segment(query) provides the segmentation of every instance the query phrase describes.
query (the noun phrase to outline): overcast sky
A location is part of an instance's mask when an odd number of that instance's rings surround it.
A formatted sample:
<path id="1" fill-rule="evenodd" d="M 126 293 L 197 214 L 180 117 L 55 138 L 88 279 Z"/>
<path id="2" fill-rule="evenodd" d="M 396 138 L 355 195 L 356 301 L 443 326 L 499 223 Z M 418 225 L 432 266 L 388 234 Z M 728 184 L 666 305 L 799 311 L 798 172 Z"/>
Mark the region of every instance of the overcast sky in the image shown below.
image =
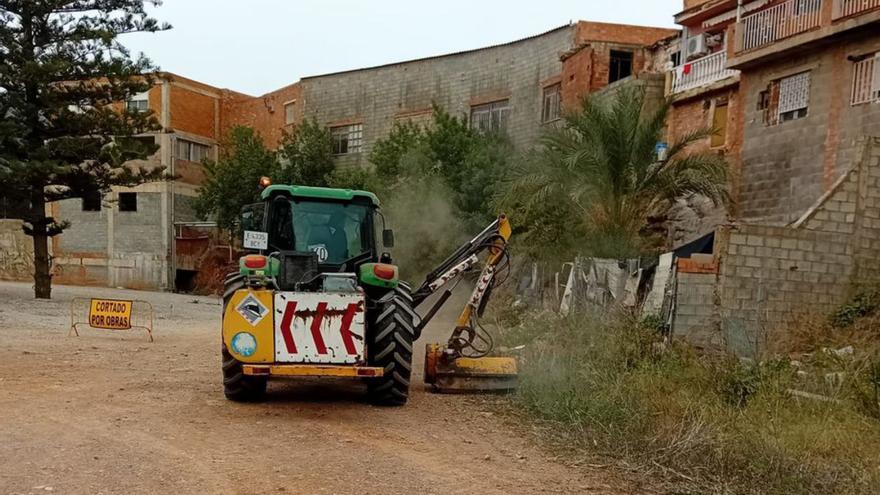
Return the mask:
<path id="1" fill-rule="evenodd" d="M 164 70 L 217 86 L 257 95 L 291 84 L 301 77 L 388 63 L 470 49 L 511 41 L 543 32 L 579 19 L 607 22 L 673 27 L 672 16 L 682 9 L 682 0 L 449 0 L 431 2 L 419 0 L 164 0 L 164 5 L 151 11 L 158 20 L 171 23 L 173 30 L 154 34 L 138 34 L 125 36 L 122 41 L 135 52 L 143 52 Z"/>

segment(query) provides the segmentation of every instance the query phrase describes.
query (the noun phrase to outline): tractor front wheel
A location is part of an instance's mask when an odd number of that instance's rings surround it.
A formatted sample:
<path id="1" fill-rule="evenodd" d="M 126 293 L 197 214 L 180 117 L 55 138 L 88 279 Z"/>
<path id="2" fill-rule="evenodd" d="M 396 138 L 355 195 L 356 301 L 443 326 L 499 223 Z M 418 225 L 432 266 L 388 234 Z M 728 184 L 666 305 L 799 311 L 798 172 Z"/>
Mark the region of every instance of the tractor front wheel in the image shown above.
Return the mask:
<path id="1" fill-rule="evenodd" d="M 236 360 L 229 352 L 224 344 L 222 348 L 222 369 L 224 392 L 226 398 L 233 401 L 242 402 L 255 402 L 264 399 L 267 387 L 267 377 L 262 377 L 245 375 L 240 361 Z M 235 292 L 245 287 L 244 277 L 237 274 L 229 274 L 226 279 L 223 296 L 223 306 L 224 316 L 228 304 Z"/>
<path id="2" fill-rule="evenodd" d="M 264 398 L 267 388 L 267 377 L 262 377 L 245 375 L 242 368 L 242 364 L 232 356 L 224 346 L 222 350 L 222 363 L 224 394 L 227 399 L 238 402 L 258 402 Z"/>
<path id="3" fill-rule="evenodd" d="M 407 285 L 402 284 L 394 291 L 390 292 L 378 301 L 375 309 L 370 317 L 370 356 L 368 360 L 371 366 L 382 367 L 384 371 L 383 377 L 371 379 L 368 386 L 370 400 L 377 405 L 390 406 L 404 406 L 408 400 L 412 365 L 413 343 L 415 339 L 415 330 L 418 325 L 418 316 L 412 308 L 412 299 Z"/>

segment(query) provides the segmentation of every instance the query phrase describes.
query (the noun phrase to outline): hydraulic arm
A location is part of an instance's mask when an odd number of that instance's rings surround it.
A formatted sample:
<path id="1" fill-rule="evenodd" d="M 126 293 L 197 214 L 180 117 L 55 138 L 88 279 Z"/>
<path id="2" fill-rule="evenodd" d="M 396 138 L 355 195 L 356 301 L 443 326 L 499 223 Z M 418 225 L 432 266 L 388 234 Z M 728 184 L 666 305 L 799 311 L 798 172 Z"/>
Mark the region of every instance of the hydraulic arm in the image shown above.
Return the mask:
<path id="1" fill-rule="evenodd" d="M 485 357 L 492 351 L 494 343 L 491 335 L 481 327 L 479 321 L 496 283 L 498 273 L 509 263 L 507 245 L 512 230 L 506 215 L 502 215 L 468 243 L 464 244 L 428 275 L 422 285 L 413 292 L 414 306 L 420 305 L 430 296 L 480 263 L 480 254 L 487 252 L 482 271 L 470 298 L 457 319 L 455 327 L 446 345 L 428 344 L 426 350 L 425 381 L 434 391 L 451 392 L 507 390 L 515 388 L 516 376 L 516 362 L 511 358 L 495 358 Z M 418 335 L 453 293 L 448 287 L 424 316 L 418 330 Z"/>

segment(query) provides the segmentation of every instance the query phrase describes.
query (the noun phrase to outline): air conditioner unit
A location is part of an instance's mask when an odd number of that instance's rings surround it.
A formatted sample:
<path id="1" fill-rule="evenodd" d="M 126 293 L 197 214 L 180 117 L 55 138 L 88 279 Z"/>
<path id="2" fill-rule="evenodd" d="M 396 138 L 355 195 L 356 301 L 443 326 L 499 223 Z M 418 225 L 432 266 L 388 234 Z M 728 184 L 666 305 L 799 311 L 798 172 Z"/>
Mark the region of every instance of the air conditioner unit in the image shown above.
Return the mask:
<path id="1" fill-rule="evenodd" d="M 709 53 L 709 48 L 705 35 L 700 35 L 698 36 L 692 37 L 687 40 L 685 48 L 685 56 L 686 60 L 690 60 L 701 57 Z"/>

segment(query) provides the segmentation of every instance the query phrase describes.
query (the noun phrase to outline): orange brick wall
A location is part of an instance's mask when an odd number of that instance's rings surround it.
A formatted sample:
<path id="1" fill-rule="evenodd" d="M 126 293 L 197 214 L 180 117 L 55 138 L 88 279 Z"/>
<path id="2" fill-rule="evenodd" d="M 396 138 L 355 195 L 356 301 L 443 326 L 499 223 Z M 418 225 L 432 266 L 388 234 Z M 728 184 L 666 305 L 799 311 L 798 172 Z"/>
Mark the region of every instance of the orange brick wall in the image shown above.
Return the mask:
<path id="1" fill-rule="evenodd" d="M 172 82 L 170 89 L 170 109 L 171 117 L 170 121 L 172 129 L 212 139 L 217 139 L 217 133 L 215 127 L 216 110 L 215 106 L 216 98 L 181 87 Z"/>
<path id="2" fill-rule="evenodd" d="M 618 24 L 613 24 L 584 21 L 579 21 L 576 30 L 576 44 L 592 41 L 602 41 L 646 46 L 673 35 L 680 31 L 676 29 L 659 28 Z"/>
<path id="3" fill-rule="evenodd" d="M 733 161 L 738 157 L 742 143 L 742 127 L 739 123 L 743 113 L 739 111 L 740 99 L 738 88 L 734 87 L 702 94 L 697 97 L 673 103 L 667 122 L 668 141 L 673 142 L 694 131 L 712 125 L 713 113 L 713 102 L 727 100 L 728 107 L 726 143 L 724 147 L 717 148 Z M 694 150 L 704 151 L 710 149 L 710 139 L 706 138 L 695 146 Z"/>
<path id="4" fill-rule="evenodd" d="M 685 10 L 705 4 L 716 0 L 684 0 L 684 5 L 683 3 L 684 10 Z"/>
<path id="5" fill-rule="evenodd" d="M 633 74 L 637 75 L 648 71 L 657 70 L 653 67 L 654 58 L 647 48 L 641 46 L 600 42 L 591 42 L 580 49 L 564 57 L 562 73 L 562 100 L 563 108 L 569 109 L 576 108 L 583 96 L 602 89 L 609 84 L 610 60 L 610 54 L 611 50 L 633 51 Z"/>
<path id="6" fill-rule="evenodd" d="M 583 96 L 590 93 L 593 82 L 592 80 L 593 64 L 593 49 L 590 47 L 585 47 L 563 61 L 562 78 L 562 105 L 564 109 L 575 109 Z"/>
<path id="7" fill-rule="evenodd" d="M 230 92 L 223 98 L 221 128 L 223 134 L 227 133 L 231 127 L 238 125 L 253 127 L 263 138 L 268 148 L 276 148 L 282 140 L 284 131 L 287 129 L 284 103 L 296 100 L 296 123 L 302 120 L 302 110 L 301 87 L 299 82 L 259 97 L 254 97 Z"/>

